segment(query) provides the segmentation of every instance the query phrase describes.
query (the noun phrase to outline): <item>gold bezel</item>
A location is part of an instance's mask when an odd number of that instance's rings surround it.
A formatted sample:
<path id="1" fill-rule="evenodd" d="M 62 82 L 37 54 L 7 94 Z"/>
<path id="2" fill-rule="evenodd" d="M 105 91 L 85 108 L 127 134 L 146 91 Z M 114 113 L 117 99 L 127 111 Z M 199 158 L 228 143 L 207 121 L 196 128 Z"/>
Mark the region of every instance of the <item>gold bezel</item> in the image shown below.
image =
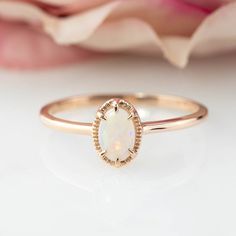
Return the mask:
<path id="1" fill-rule="evenodd" d="M 93 123 L 93 130 L 92 134 L 95 147 L 96 150 L 101 158 L 109 164 L 116 167 L 120 167 L 125 165 L 131 161 L 136 156 L 139 149 L 141 143 L 142 133 L 142 127 L 140 119 L 138 114 L 136 110 L 133 105 L 126 101 L 122 99 L 116 98 L 114 98 L 107 101 L 101 106 L 97 112 L 95 120 Z M 106 121 L 106 117 L 105 115 L 110 109 L 114 109 L 116 110 L 120 108 L 123 109 L 128 112 L 129 116 L 128 119 L 131 119 L 133 122 L 135 130 L 135 140 L 134 145 L 132 150 L 129 149 L 129 153 L 130 153 L 125 160 L 120 161 L 120 160 L 115 161 L 111 160 L 107 157 L 105 152 L 102 149 L 99 140 L 99 130 L 100 124 L 102 119 Z"/>

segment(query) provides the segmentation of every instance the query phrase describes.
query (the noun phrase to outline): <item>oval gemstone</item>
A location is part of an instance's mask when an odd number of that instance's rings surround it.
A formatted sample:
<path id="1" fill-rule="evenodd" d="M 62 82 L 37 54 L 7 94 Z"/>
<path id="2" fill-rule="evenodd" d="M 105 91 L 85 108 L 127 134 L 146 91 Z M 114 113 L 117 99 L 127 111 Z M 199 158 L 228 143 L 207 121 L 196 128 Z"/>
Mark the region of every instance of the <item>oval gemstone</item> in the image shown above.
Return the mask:
<path id="1" fill-rule="evenodd" d="M 99 142 L 102 150 L 106 152 L 106 157 L 113 161 L 118 161 L 116 160 L 122 161 L 128 158 L 130 154 L 129 149 L 132 151 L 135 143 L 135 127 L 132 119 L 128 119 L 129 113 L 120 107 L 116 112 L 113 108 L 105 113 L 106 120 L 101 120 L 99 128 Z"/>

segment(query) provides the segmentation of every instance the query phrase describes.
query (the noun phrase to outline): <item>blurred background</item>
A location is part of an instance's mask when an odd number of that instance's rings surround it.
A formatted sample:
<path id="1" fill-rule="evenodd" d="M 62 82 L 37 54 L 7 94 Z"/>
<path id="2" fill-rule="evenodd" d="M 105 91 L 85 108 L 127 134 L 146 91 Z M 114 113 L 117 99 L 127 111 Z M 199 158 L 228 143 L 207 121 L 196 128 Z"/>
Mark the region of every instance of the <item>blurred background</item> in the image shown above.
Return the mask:
<path id="1" fill-rule="evenodd" d="M 76 0 L 6 1 L 0 0 L 0 7 L 0 144 L 0 236 L 31 235 L 118 235 L 143 234 L 171 236 L 210 236 L 234 236 L 236 232 L 235 223 L 236 213 L 236 150 L 235 146 L 236 120 L 235 92 L 236 84 L 236 33 L 235 29 L 236 6 L 234 1 L 141 1 L 91 1 L 87 2 Z M 205 104 L 209 109 L 209 119 L 203 123 L 190 129 L 144 136 L 139 154 L 136 160 L 125 168 L 115 169 L 105 164 L 98 158 L 93 146 L 92 138 L 62 133 L 45 128 L 39 121 L 39 111 L 42 106 L 51 101 L 73 95 L 74 94 L 117 93 L 135 92 L 170 94 L 191 98 Z M 83 110 L 71 115 L 76 119 L 92 120 L 96 110 Z M 156 109 L 147 114 L 141 110 L 142 115 L 148 115 L 152 118 L 159 119 L 164 115 L 162 110 Z"/>

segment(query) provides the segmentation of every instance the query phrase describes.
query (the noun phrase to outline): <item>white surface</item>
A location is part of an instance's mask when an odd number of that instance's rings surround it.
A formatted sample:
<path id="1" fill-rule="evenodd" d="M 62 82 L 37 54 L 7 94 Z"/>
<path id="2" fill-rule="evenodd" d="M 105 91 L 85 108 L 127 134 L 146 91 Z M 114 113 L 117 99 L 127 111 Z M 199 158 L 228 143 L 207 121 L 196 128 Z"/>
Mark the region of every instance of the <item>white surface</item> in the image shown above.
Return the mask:
<path id="1" fill-rule="evenodd" d="M 0 72 L 0 129 L 1 133 L 0 164 L 0 235 L 5 236 L 90 235 L 150 235 L 173 236 L 236 236 L 236 230 L 236 119 L 236 56 L 228 56 L 215 59 L 194 60 L 186 70 L 178 70 L 160 60 L 127 58 L 123 57 L 109 59 L 60 70 L 33 73 Z M 43 127 L 39 122 L 38 113 L 41 106 L 52 100 L 75 94 L 114 91 L 118 92 L 137 91 L 152 93 L 157 92 L 180 95 L 198 100 L 209 106 L 210 114 L 208 121 L 201 125 L 181 131 L 144 136 L 140 152 L 136 160 L 126 168 L 114 169 L 102 162 L 94 151 L 91 138 L 56 132 Z"/>

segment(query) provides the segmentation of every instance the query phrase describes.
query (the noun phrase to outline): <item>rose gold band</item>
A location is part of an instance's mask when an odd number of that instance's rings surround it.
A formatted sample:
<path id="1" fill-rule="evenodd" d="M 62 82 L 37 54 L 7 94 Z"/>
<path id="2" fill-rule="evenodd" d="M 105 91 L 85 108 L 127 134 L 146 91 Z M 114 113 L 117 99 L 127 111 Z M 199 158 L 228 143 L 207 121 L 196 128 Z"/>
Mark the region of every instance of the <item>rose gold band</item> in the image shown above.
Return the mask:
<path id="1" fill-rule="evenodd" d="M 170 119 L 160 120 L 154 121 L 142 122 L 143 134 L 153 133 L 158 132 L 180 129 L 191 126 L 197 123 L 206 117 L 208 112 L 206 107 L 194 101 L 188 99 L 175 96 L 163 95 L 148 95 L 140 93 L 136 94 L 114 94 L 102 95 L 84 96 L 80 96 L 72 97 L 53 102 L 45 106 L 41 110 L 40 115 L 43 123 L 50 127 L 63 131 L 77 133 L 79 134 L 92 135 L 92 123 L 88 123 L 72 121 L 60 118 L 56 116 L 56 114 L 65 111 L 86 107 L 97 105 L 99 106 L 107 100 L 114 98 L 120 98 L 125 100 L 135 105 L 150 105 L 159 107 L 180 109 L 189 113 L 187 115 Z"/>

